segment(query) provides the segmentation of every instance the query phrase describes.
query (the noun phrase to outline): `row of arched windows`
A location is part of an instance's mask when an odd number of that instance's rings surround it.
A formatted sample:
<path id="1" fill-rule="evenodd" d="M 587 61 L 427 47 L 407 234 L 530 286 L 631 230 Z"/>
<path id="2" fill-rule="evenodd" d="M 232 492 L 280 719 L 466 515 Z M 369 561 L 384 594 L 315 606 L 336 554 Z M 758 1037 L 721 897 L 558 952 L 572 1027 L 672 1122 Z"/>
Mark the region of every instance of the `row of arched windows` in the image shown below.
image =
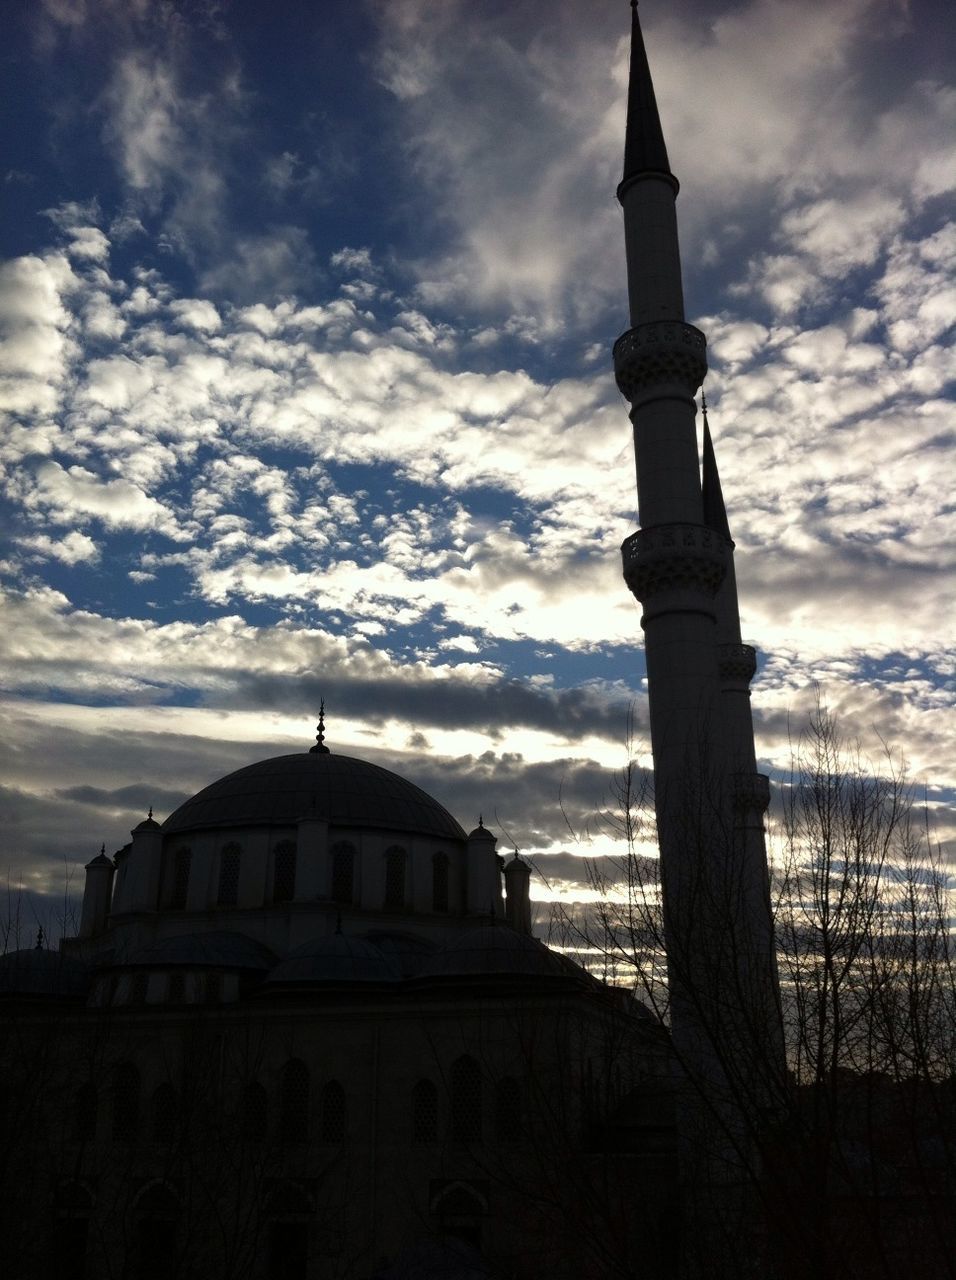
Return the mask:
<path id="1" fill-rule="evenodd" d="M 331 900 L 346 906 L 354 901 L 356 849 L 350 842 L 338 842 L 331 848 Z M 297 850 L 294 841 L 282 841 L 274 848 L 273 857 L 271 902 L 278 903 L 293 901 L 295 895 Z M 191 849 L 184 846 L 176 849 L 166 864 L 164 897 L 169 907 L 180 910 L 186 907 L 192 856 Z M 402 846 L 393 846 L 385 851 L 384 903 L 385 908 L 400 908 L 406 905 L 408 855 Z M 216 903 L 220 906 L 236 906 L 238 902 L 242 851 L 240 844 L 232 842 L 222 848 L 219 857 Z M 444 852 L 437 852 L 432 859 L 432 911 L 443 913 L 449 911 L 449 858 Z"/>
<path id="2" fill-rule="evenodd" d="M 522 1140 L 523 1112 L 519 1082 L 510 1075 L 489 1083 L 476 1060 L 465 1054 L 452 1062 L 448 1079 L 448 1139 L 456 1144 L 473 1145 L 487 1139 L 489 1123 L 497 1143 L 508 1143 Z M 349 1126 L 346 1092 L 339 1080 L 324 1081 L 313 1108 L 311 1075 L 307 1064 L 300 1059 L 289 1059 L 280 1072 L 274 1133 L 284 1143 L 307 1142 L 311 1136 L 325 1144 L 345 1143 Z M 110 1094 L 110 1131 L 113 1141 L 130 1141 L 144 1136 L 144 1119 L 150 1142 L 169 1144 L 175 1140 L 181 1119 L 178 1096 L 171 1083 L 163 1082 L 153 1092 L 144 1118 L 139 1070 L 132 1062 L 122 1062 L 114 1070 Z M 425 1077 L 414 1084 L 410 1100 L 410 1130 L 413 1143 L 434 1144 L 441 1137 L 441 1110 L 438 1086 Z M 264 1143 L 273 1130 L 269 1095 L 260 1081 L 246 1083 L 239 1098 L 238 1125 L 241 1138 L 250 1143 Z M 87 1082 L 76 1091 L 73 1133 L 75 1142 L 94 1141 L 97 1130 L 98 1095 L 95 1085 Z M 492 1113 L 485 1115 L 490 1101 Z"/>

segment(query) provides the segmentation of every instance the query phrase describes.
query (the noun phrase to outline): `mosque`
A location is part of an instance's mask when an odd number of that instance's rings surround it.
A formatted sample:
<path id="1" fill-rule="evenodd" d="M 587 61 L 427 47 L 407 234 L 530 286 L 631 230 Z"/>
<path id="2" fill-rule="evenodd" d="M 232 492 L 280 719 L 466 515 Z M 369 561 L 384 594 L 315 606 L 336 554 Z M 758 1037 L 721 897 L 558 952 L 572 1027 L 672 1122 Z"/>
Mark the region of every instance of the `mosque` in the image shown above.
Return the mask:
<path id="1" fill-rule="evenodd" d="M 756 654 L 741 642 L 730 539 L 709 433 L 698 453 L 695 395 L 707 369 L 705 336 L 684 321 L 675 210 L 678 183 L 670 171 L 635 7 L 622 202 L 632 325 L 614 347 L 615 373 L 634 422 L 642 529 L 623 544 L 625 580 L 643 605 L 672 1007 L 668 1030 L 632 994 L 605 985 L 531 935 L 528 865 L 516 855 L 503 860 L 481 820 L 468 834 L 454 817 L 410 781 L 329 747 L 323 716 L 314 746 L 245 767 L 206 787 L 161 822 L 149 814 L 113 858 L 105 850 L 88 865 L 79 932 L 57 951 L 32 949 L 0 958 L 0 1006 L 4 1012 L 1 1229 L 10 1277 L 227 1277 L 231 1280 L 345 1280 L 669 1277 L 679 1236 L 677 1150 L 695 1128 L 695 1109 L 675 1108 L 671 1068 L 674 1046 L 717 1094 L 730 1094 L 714 1020 L 740 1045 L 749 1033 L 773 1044 L 773 955 L 763 838 L 767 783 L 756 771 L 748 689 Z M 735 983 L 710 999 L 730 935 L 698 911 L 734 886 Z M 690 1166 L 694 1178 L 730 1168 L 725 1143 L 705 1141 Z M 705 793 L 711 806 L 689 854 L 687 819 Z"/>

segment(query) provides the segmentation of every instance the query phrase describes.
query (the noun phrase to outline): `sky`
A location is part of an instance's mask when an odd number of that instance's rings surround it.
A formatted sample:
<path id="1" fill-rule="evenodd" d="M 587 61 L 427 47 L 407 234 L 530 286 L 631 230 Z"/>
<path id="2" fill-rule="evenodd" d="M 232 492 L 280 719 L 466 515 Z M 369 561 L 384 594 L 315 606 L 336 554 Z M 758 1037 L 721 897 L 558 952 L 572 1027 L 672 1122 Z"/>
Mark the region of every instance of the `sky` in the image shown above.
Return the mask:
<path id="1" fill-rule="evenodd" d="M 308 747 L 324 697 L 330 748 L 393 768 L 435 795 L 469 829 L 481 814 L 500 840 L 535 860 L 535 897 L 584 897 L 581 857 L 616 851 L 599 817 L 629 748 L 649 759 L 640 611 L 621 579 L 618 545 L 638 524 L 630 424 L 611 372 L 610 345 L 627 326 L 622 221 L 614 193 L 621 174 L 630 14 L 625 0 L 361 0 L 318 4 L 297 0 L 14 0 L 5 6 L 0 119 L 0 457 L 2 461 L 0 870 L 34 915 L 81 888 L 83 863 L 121 846 L 150 805 L 160 819 L 201 787 L 248 762 Z M 734 538 L 744 638 L 761 651 L 753 701 L 760 767 L 785 780 L 799 732 L 819 695 L 868 758 L 904 757 L 936 836 L 951 852 L 955 833 L 952 349 L 956 103 L 953 28 L 942 0 L 644 0 L 640 12 L 678 196 L 687 319 L 709 336 L 709 416 Z"/>

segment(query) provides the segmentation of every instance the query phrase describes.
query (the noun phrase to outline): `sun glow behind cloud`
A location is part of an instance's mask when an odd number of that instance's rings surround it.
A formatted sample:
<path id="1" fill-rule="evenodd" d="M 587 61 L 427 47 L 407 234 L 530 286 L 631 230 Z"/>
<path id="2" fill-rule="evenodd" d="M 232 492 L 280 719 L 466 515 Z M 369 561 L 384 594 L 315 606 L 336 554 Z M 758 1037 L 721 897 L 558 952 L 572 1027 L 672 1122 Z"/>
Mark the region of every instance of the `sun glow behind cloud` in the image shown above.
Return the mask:
<path id="1" fill-rule="evenodd" d="M 493 810 L 523 849 L 554 854 L 569 845 L 559 795 L 582 830 L 605 801 L 633 702 L 638 743 L 645 727 L 638 610 L 620 581 L 616 547 L 636 520 L 629 425 L 602 355 L 624 323 L 620 226 L 612 198 L 621 145 L 626 15 L 617 4 L 555 4 L 546 29 L 534 8 L 400 3 L 316 16 L 304 46 L 281 20 L 273 33 L 286 73 L 256 59 L 257 24 L 183 8 L 167 26 L 149 8 L 45 4 L 17 30 L 23 55 L 41 70 L 27 100 L 47 149 L 20 155 L 6 185 L 16 198 L 0 274 L 2 453 L 9 542 L 2 561 L 6 618 L 0 652 L 7 703 L 9 864 L 50 883 L 61 858 L 85 862 L 103 840 L 118 844 L 149 802 L 160 812 L 233 766 L 307 742 L 319 697 L 329 699 L 335 749 L 377 758 L 431 790 L 464 821 Z M 766 655 L 754 695 L 761 758 L 780 771 L 818 682 L 847 730 L 877 754 L 881 738 L 900 747 L 925 785 L 943 837 L 952 836 L 953 511 L 949 493 L 953 228 L 943 196 L 953 188 L 956 96 L 943 82 L 917 14 L 874 0 L 704 5 L 690 1 L 644 17 L 680 198 L 687 299 L 712 351 L 707 394 L 737 550 L 745 636 Z M 100 63 L 102 91 L 71 82 L 64 42 L 79 42 Z M 910 74 L 882 75 L 890 35 L 913 62 Z M 86 124 L 64 113 L 86 92 Z"/>

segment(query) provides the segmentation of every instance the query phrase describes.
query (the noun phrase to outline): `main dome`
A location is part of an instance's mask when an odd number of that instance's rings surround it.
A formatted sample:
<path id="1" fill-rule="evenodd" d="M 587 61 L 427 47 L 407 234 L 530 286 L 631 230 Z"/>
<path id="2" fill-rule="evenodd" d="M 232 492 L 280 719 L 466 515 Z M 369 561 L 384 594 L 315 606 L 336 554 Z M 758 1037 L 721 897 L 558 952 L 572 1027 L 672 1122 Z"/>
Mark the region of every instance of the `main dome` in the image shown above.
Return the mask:
<path id="1" fill-rule="evenodd" d="M 386 769 L 351 757 L 329 753 L 305 752 L 268 759 L 238 770 L 209 785 L 179 807 L 163 822 L 163 832 L 169 834 L 210 828 L 295 825 L 302 817 L 317 817 L 337 826 L 384 829 L 462 841 L 466 838 L 461 826 L 440 804 L 415 785 Z"/>

